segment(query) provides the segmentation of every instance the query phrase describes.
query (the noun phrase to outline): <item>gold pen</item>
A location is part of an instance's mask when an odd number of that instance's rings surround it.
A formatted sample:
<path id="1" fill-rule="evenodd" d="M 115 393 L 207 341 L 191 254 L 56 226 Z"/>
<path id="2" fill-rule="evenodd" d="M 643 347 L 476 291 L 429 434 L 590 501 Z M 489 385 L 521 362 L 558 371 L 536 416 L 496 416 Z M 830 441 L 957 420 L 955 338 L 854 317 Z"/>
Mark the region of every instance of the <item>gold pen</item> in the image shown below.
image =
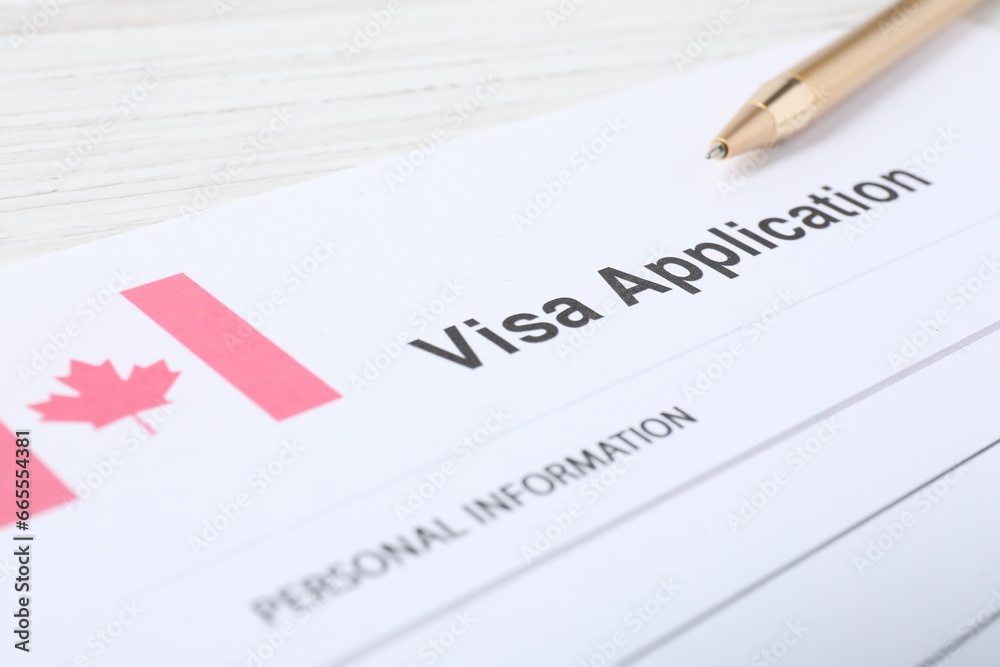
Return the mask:
<path id="1" fill-rule="evenodd" d="M 741 109 L 710 145 L 707 159 L 722 159 L 755 149 L 765 148 L 796 133 L 882 72 L 938 29 L 978 4 L 981 0 L 902 0 L 785 73 L 763 85 Z"/>

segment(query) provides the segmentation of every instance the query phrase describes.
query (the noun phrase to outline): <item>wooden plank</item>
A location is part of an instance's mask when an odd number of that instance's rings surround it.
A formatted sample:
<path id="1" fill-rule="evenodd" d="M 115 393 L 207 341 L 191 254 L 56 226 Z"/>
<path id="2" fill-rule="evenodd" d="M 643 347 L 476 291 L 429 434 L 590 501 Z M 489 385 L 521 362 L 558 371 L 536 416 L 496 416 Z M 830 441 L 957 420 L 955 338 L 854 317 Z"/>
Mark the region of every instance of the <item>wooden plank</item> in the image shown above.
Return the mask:
<path id="1" fill-rule="evenodd" d="M 789 0 L 734 0 L 700 3 L 675 0 L 561 0 L 574 11 L 559 15 L 560 0 L 398 0 L 398 13 L 389 12 L 390 0 L 145 0 L 139 4 L 115 0 L 5 0 L 0 30 L 8 42 L 0 47 L 4 131 L 0 135 L 0 265 L 182 215 L 227 160 L 244 158 L 240 145 L 283 110 L 294 117 L 209 205 L 260 193 L 407 150 L 441 122 L 443 113 L 473 91 L 480 77 L 491 77 L 497 89 L 450 137 L 518 120 L 678 73 L 673 54 L 725 8 L 737 17 L 690 69 L 825 30 L 847 27 L 886 3 L 868 0 L 834 0 L 820 5 Z M 972 19 L 1000 30 L 1000 0 L 990 0 Z M 357 54 L 345 48 L 366 25 L 376 36 Z M 372 12 L 380 13 L 386 25 L 372 28 Z"/>

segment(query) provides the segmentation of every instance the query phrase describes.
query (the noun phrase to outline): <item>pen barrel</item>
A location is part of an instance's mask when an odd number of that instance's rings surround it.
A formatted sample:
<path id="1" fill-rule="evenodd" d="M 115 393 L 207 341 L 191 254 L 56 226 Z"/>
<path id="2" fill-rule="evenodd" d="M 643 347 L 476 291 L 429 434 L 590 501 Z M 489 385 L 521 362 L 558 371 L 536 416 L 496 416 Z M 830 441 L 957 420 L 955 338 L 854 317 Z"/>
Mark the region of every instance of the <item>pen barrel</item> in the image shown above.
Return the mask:
<path id="1" fill-rule="evenodd" d="M 799 81 L 811 90 L 812 103 L 805 99 L 805 94 L 801 93 L 792 101 L 799 104 L 808 103 L 816 107 L 810 118 L 833 106 L 880 74 L 934 32 L 979 4 L 981 0 L 904 0 L 894 4 L 858 28 L 796 66 L 783 78 Z"/>
<path id="2" fill-rule="evenodd" d="M 803 79 L 794 75 L 786 75 L 774 79 L 762 86 L 753 97 L 752 103 L 759 107 L 766 108 L 773 121 L 775 141 L 784 139 L 803 128 L 819 114 L 826 101 L 817 90 Z"/>

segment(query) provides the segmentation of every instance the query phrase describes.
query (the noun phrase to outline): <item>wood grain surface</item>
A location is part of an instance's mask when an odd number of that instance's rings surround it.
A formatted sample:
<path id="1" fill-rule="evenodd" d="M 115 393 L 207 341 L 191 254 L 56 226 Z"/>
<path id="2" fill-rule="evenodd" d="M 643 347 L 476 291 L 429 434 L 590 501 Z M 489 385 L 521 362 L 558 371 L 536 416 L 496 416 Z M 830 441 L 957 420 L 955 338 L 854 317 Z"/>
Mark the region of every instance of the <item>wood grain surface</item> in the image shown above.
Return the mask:
<path id="1" fill-rule="evenodd" d="M 185 0 L 1 0 L 0 55 L 2 185 L 0 199 L 0 263 L 7 264 L 402 152 L 442 123 L 443 113 L 474 91 L 483 76 L 495 84 L 495 91 L 455 129 L 449 128 L 449 138 L 562 107 L 830 29 L 846 28 L 887 4 L 877 0 L 729 0 L 705 2 L 668 0 Z M 725 10 L 734 18 L 692 63 L 679 66 L 674 55 Z M 970 19 L 1000 30 L 1000 0 L 988 0 Z M 240 164 L 239 174 L 217 190 L 211 187 L 230 160 Z"/>

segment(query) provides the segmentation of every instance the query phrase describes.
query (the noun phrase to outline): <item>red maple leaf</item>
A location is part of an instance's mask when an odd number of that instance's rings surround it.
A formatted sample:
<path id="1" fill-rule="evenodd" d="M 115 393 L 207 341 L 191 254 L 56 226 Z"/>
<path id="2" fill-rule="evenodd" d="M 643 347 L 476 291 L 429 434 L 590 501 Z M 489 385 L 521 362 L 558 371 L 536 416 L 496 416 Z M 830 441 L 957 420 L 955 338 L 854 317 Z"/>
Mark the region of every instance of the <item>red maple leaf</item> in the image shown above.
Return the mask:
<path id="1" fill-rule="evenodd" d="M 146 367 L 135 366 L 127 380 L 120 378 L 109 360 L 97 366 L 71 359 L 69 375 L 57 379 L 78 392 L 78 396 L 51 395 L 48 401 L 28 406 L 42 414 L 44 421 L 79 421 L 90 422 L 97 428 L 128 416 L 134 417 L 148 432 L 153 433 L 153 428 L 138 416 L 138 412 L 167 404 L 165 395 L 180 373 L 168 370 L 164 360 Z"/>

